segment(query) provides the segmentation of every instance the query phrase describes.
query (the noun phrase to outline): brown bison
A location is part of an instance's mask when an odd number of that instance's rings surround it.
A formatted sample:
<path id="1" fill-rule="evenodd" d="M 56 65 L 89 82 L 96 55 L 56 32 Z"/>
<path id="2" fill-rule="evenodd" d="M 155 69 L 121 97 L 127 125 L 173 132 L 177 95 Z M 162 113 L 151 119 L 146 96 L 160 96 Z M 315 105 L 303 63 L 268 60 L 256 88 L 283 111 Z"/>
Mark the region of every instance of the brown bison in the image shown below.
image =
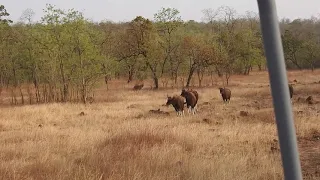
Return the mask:
<path id="1" fill-rule="evenodd" d="M 189 91 L 191 92 L 195 95 L 196 99 L 195 111 L 197 112 L 197 104 L 199 97 L 199 95 L 197 91 L 196 90 L 190 89 Z"/>
<path id="2" fill-rule="evenodd" d="M 195 107 L 197 103 L 197 99 L 194 93 L 190 91 L 183 89 L 181 93 L 181 96 L 185 98 L 186 100 L 187 107 L 188 109 L 188 113 L 190 113 L 190 110 L 194 115 L 195 113 Z"/>
<path id="3" fill-rule="evenodd" d="M 192 93 L 193 93 L 196 98 L 196 100 L 194 110 L 196 113 L 197 109 L 197 104 L 199 97 L 198 92 L 197 91 L 192 89 L 190 89 L 186 90 Z M 186 91 L 184 88 L 181 93 L 181 96 L 183 96 L 184 91 Z M 187 102 L 183 103 L 186 104 L 187 104 Z"/>
<path id="4" fill-rule="evenodd" d="M 227 88 L 219 88 L 220 92 L 221 95 L 224 102 L 226 102 L 230 103 L 231 94 L 231 90 Z"/>
<path id="5" fill-rule="evenodd" d="M 196 90 L 190 89 L 191 90 L 187 90 L 193 93 L 195 95 L 196 99 L 196 106 L 199 98 L 198 92 Z"/>
<path id="6" fill-rule="evenodd" d="M 293 95 L 293 86 L 290 84 L 288 84 L 289 88 L 290 95 L 290 99 L 292 99 Z"/>
<path id="7" fill-rule="evenodd" d="M 167 96 L 167 101 L 166 106 L 172 105 L 177 113 L 178 117 L 179 115 L 183 115 L 184 113 L 184 98 L 181 96 L 176 95 L 172 97 L 171 96 Z"/>

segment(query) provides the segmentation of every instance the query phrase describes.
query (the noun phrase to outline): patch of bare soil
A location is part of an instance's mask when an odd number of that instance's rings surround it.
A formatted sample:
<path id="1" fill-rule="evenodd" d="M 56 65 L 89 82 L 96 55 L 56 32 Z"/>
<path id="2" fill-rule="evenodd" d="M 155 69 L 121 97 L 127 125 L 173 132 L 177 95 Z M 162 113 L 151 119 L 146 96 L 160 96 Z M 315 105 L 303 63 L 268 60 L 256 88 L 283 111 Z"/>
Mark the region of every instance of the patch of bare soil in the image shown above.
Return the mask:
<path id="1" fill-rule="evenodd" d="M 307 137 L 299 138 L 298 141 L 299 150 L 303 176 L 305 180 L 306 179 L 311 180 L 320 179 L 320 132 L 316 131 L 314 131 L 309 135 L 311 136 Z"/>
<path id="2" fill-rule="evenodd" d="M 243 107 L 250 108 L 257 110 L 263 109 L 266 108 L 271 108 L 273 107 L 272 103 L 272 99 L 270 98 L 259 98 L 261 99 L 256 99 L 252 101 L 245 100 L 241 102 L 241 106 Z"/>
<path id="3" fill-rule="evenodd" d="M 170 113 L 169 112 L 165 112 L 159 109 L 155 110 L 149 110 L 149 113 L 161 115 L 170 115 Z"/>
<path id="4" fill-rule="evenodd" d="M 144 107 L 140 104 L 132 104 L 128 106 L 127 105 L 127 109 L 138 109 L 142 107 Z"/>
<path id="5" fill-rule="evenodd" d="M 313 136 L 309 137 L 298 138 L 298 143 L 300 158 L 301 165 L 302 171 L 302 175 L 304 180 L 319 180 L 320 178 L 320 142 L 318 134 Z M 272 153 L 280 153 L 279 145 L 278 140 L 274 139 L 271 143 L 270 149 Z"/>
<path id="6" fill-rule="evenodd" d="M 153 110 L 154 109 L 150 110 L 149 109 L 148 113 L 141 113 L 134 117 L 137 119 L 140 119 L 149 118 L 153 116 L 162 117 L 170 116 L 170 113 L 168 112 L 163 111 L 159 109 Z"/>

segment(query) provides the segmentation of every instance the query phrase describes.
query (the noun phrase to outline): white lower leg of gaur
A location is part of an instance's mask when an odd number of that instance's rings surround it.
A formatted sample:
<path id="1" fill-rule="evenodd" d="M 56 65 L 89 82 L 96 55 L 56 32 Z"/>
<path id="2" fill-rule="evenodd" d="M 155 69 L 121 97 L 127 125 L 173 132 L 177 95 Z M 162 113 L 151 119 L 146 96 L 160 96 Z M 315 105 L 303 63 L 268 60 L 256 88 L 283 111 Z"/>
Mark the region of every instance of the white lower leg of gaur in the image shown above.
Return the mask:
<path id="1" fill-rule="evenodd" d="M 184 115 L 184 111 L 178 111 L 177 114 L 177 116 L 183 116 Z"/>
<path id="2" fill-rule="evenodd" d="M 189 105 L 188 110 L 188 114 L 190 114 L 191 107 Z"/>
<path id="3" fill-rule="evenodd" d="M 195 115 L 196 111 L 195 112 L 195 108 L 192 108 L 192 114 Z"/>
<path id="4" fill-rule="evenodd" d="M 194 110 L 196 113 L 197 109 L 197 105 L 195 105 Z"/>

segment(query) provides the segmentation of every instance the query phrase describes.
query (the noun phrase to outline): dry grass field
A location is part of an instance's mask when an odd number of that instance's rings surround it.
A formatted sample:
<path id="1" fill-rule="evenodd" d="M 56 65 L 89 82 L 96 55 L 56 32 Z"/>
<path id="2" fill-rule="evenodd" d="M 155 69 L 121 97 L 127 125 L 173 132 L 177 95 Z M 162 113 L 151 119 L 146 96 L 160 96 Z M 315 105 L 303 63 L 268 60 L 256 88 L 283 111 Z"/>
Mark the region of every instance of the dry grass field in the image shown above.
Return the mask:
<path id="1" fill-rule="evenodd" d="M 276 128 L 267 72 L 256 72 L 248 76 L 232 76 L 229 88 L 233 91 L 230 104 L 223 104 L 218 88 L 221 84 L 218 80 L 215 86 L 198 88 L 192 87 L 199 92 L 198 115 L 189 115 L 185 109 L 185 117 L 177 117 L 173 107 L 162 106 L 166 101 L 167 95 L 180 94 L 181 88 L 170 88 L 153 91 L 149 89 L 151 82 L 146 82 L 144 88 L 139 91 L 132 91 L 133 84 L 127 85 L 126 81 L 115 80 L 110 82 L 108 91 L 104 85 L 95 90 L 95 102 L 87 105 L 77 104 L 54 104 L 28 105 L 17 107 L 1 107 L 0 112 L 0 178 L 7 180 L 22 179 L 69 180 L 73 179 L 84 180 L 110 179 L 115 180 L 125 179 L 154 180 L 166 179 L 175 180 L 198 180 L 203 179 L 226 180 L 257 180 L 282 179 L 282 168 Z M 304 179 L 313 180 L 320 178 L 320 120 L 319 116 L 320 108 L 319 104 L 309 104 L 302 100 L 311 95 L 316 99 L 320 99 L 320 83 L 320 70 L 315 72 L 303 71 L 288 72 L 289 81 L 297 80 L 294 85 L 293 111 L 298 140 Z M 149 111 L 158 109 L 167 113 L 162 114 Z M 1 96 L 2 100 L 6 98 L 4 91 Z M 240 114 L 240 111 L 248 112 Z"/>

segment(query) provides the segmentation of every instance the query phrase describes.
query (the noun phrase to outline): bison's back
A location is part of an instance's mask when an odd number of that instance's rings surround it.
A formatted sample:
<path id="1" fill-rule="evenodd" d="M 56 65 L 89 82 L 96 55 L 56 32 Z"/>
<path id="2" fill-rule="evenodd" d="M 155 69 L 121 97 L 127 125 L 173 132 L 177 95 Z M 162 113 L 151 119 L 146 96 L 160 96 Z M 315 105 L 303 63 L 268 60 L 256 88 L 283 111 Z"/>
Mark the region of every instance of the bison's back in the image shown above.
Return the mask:
<path id="1" fill-rule="evenodd" d="M 195 95 L 193 94 L 195 93 L 189 92 L 187 91 L 185 96 L 187 104 L 187 106 L 191 106 L 193 108 L 196 104 L 197 103 L 197 99 Z"/>
<path id="2" fill-rule="evenodd" d="M 196 99 L 196 103 L 198 101 L 199 97 L 198 92 L 194 90 L 191 90 L 191 91 L 194 95 Z"/>
<path id="3" fill-rule="evenodd" d="M 184 108 L 184 98 L 183 97 L 179 95 L 180 96 L 176 95 L 174 96 L 173 97 L 173 106 L 179 110 L 181 110 L 181 112 Z"/>
<path id="4" fill-rule="evenodd" d="M 232 98 L 231 97 L 231 90 L 227 88 L 225 88 L 224 91 L 225 94 L 228 99 Z"/>

